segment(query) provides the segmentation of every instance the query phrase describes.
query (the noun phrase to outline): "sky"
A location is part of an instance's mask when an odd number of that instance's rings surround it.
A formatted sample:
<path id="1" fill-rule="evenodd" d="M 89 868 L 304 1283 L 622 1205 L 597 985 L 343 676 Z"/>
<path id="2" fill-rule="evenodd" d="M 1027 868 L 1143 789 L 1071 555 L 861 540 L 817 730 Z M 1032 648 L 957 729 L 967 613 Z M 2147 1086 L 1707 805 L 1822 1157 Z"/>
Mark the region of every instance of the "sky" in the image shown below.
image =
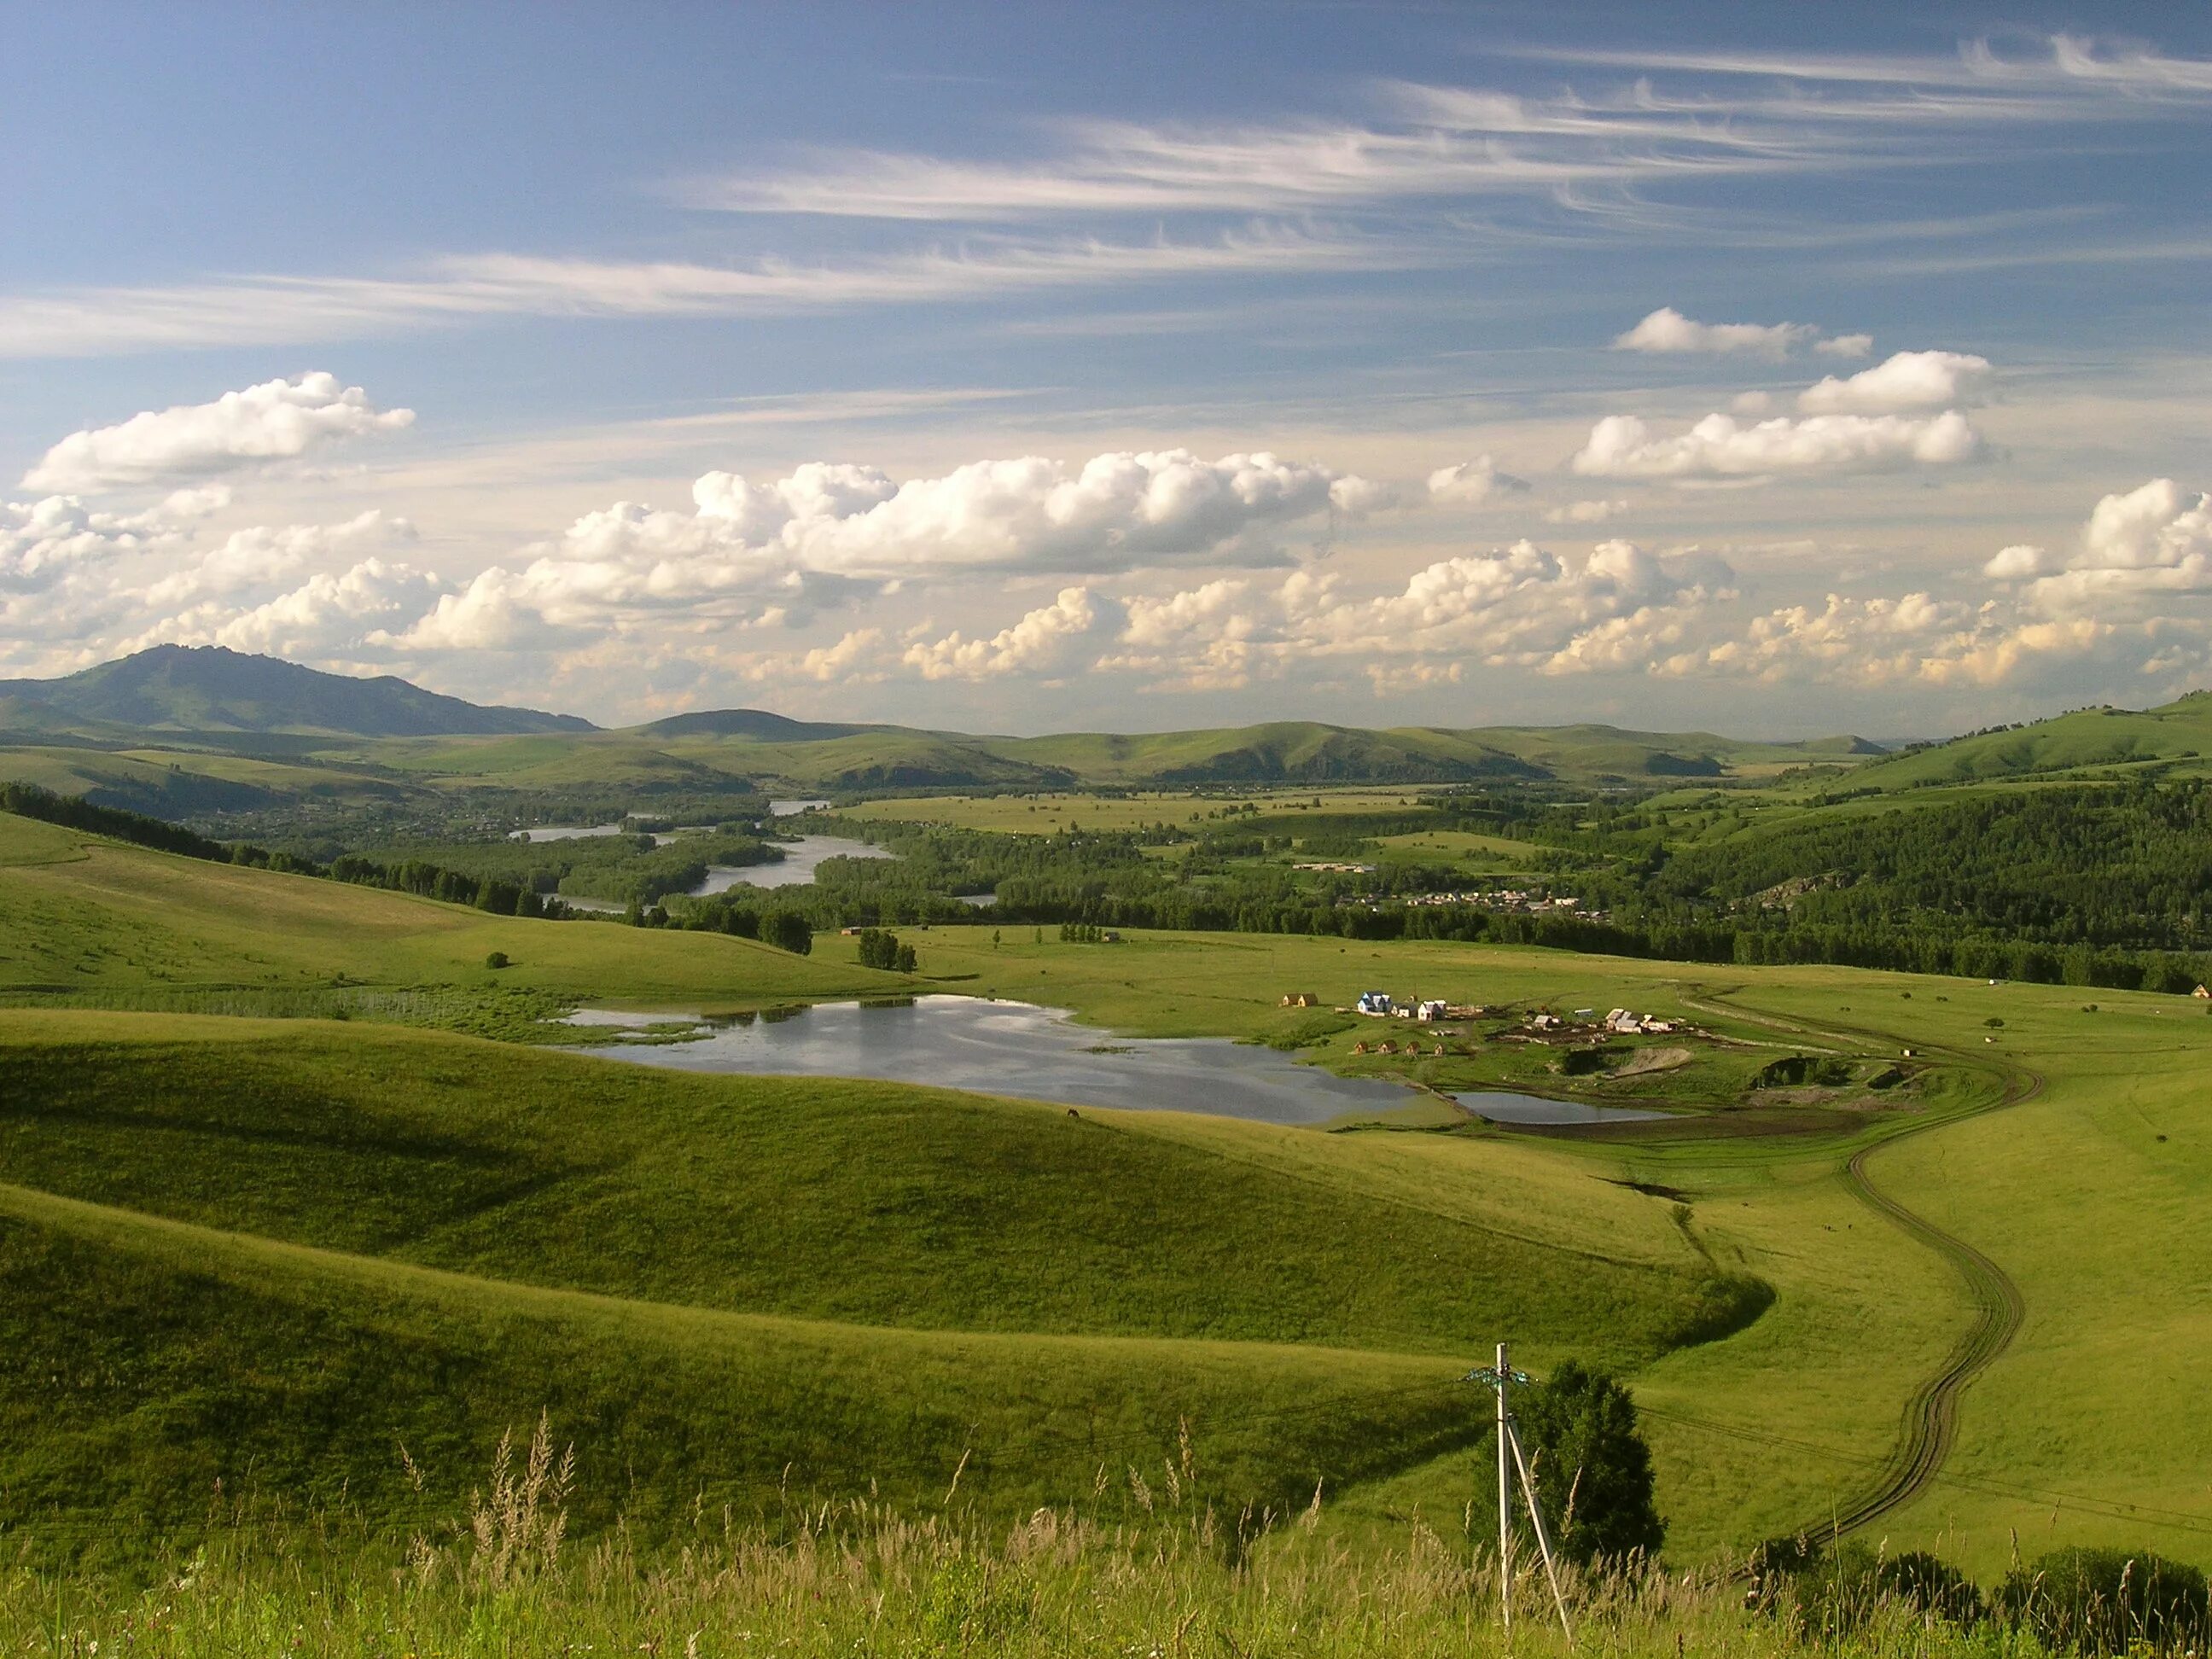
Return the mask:
<path id="1" fill-rule="evenodd" d="M 0 677 L 58 676 L 155 643 L 216 644 L 618 724 L 715 706 L 995 732 L 1174 729 L 1297 717 L 1362 726 L 1604 722 L 1749 735 L 1935 735 L 2106 702 L 2140 708 L 2212 682 L 2212 9 L 2184 6 L 1114 5 L 0 3 L 15 75 L 1 112 Z"/>

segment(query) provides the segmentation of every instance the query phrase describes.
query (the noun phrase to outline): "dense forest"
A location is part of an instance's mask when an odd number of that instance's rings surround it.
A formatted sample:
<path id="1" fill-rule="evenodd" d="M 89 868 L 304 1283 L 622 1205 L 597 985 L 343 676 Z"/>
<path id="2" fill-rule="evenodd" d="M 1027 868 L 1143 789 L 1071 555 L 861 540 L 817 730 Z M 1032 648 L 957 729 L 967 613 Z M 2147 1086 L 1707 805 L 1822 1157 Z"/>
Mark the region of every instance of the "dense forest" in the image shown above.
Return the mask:
<path id="1" fill-rule="evenodd" d="M 2055 787 L 1907 806 L 1838 797 L 1809 811 L 1717 795 L 1689 807 L 1630 799 L 1568 802 L 1526 792 L 1476 789 L 1434 793 L 1400 812 L 1364 816 L 1225 811 L 1218 820 L 1025 836 L 893 821 L 844 826 L 897 854 L 894 860 L 826 860 L 811 884 L 683 899 L 708 866 L 772 860 L 781 850 L 747 823 L 656 846 L 646 834 L 545 843 L 495 840 L 383 847 L 319 863 L 295 853 L 217 842 L 171 824 L 13 785 L 0 805 L 173 851 L 398 888 L 514 914 L 560 914 L 556 892 L 629 904 L 635 921 L 737 933 L 798 946 L 806 930 L 995 919 L 1008 922 L 1500 942 L 1711 963 L 1826 963 L 2185 993 L 2212 972 L 2212 785 L 2193 781 Z M 1472 830 L 1525 845 L 1528 874 L 1483 878 L 1376 852 L 1380 837 L 1438 829 Z M 1573 909 L 1546 908 L 1503 896 L 1504 887 L 1576 895 Z M 1291 867 L 1319 859 L 1371 861 L 1366 870 L 1322 872 Z M 990 895 L 988 913 L 961 898 Z"/>
<path id="2" fill-rule="evenodd" d="M 1844 816 L 1819 813 L 1767 830 L 1747 805 L 1735 833 L 1676 847 L 1667 823 L 1632 803 L 1593 806 L 1483 794 L 1433 796 L 1401 819 L 1307 819 L 1294 827 L 1302 856 L 1357 857 L 1380 835 L 1442 825 L 1528 842 L 1544 884 L 1577 894 L 1583 916 L 1482 903 L 1408 905 L 1407 896 L 1486 884 L 1415 863 L 1382 863 L 1370 873 L 1314 876 L 1268 860 L 1292 848 L 1291 826 L 1262 818 L 1207 826 L 1037 838 L 886 823 L 866 832 L 900 856 L 898 861 L 830 861 L 814 888 L 778 896 L 774 905 L 805 908 L 821 925 L 890 924 L 972 918 L 949 894 L 995 891 L 994 916 L 1011 921 L 1499 941 L 1706 962 L 1841 963 L 1925 972 L 2185 992 L 2212 970 L 2207 894 L 2212 894 L 2212 787 L 2188 782 L 2055 788 Z M 1181 842 L 1174 860 L 1146 854 Z"/>

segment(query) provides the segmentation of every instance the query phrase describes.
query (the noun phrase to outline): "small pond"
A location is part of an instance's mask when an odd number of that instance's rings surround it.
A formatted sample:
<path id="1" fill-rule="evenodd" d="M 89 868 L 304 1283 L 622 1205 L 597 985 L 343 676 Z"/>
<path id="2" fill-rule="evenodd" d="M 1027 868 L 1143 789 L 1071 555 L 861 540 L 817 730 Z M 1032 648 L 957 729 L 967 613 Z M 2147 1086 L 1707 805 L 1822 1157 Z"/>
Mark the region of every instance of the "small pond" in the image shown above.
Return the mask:
<path id="1" fill-rule="evenodd" d="M 1475 1115 L 1492 1122 L 1528 1126 L 1554 1127 L 1653 1121 L 1666 1118 L 1671 1114 L 1655 1110 L 1559 1100 L 1508 1092 L 1471 1091 L 1455 1094 L 1457 1103 Z"/>
<path id="2" fill-rule="evenodd" d="M 828 808 L 833 803 L 824 799 L 772 799 L 769 803 L 769 814 L 773 817 L 794 816 L 810 810 Z"/>
<path id="3" fill-rule="evenodd" d="M 1026 1004 L 937 994 L 893 1005 L 823 1004 L 775 1014 L 712 1021 L 712 1034 L 692 1042 L 599 1048 L 599 1055 L 690 1072 L 854 1077 L 927 1084 L 1080 1106 L 1201 1112 L 1293 1126 L 1317 1125 L 1356 1112 L 1384 1112 L 1421 1098 L 1404 1085 L 1378 1079 L 1342 1078 L 1274 1050 L 1219 1039 L 1127 1039 L 1074 1024 L 1064 1012 Z M 621 1017 L 586 1010 L 575 1018 L 601 1023 Z M 630 1015 L 639 1024 L 669 1018 L 665 1015 Z"/>

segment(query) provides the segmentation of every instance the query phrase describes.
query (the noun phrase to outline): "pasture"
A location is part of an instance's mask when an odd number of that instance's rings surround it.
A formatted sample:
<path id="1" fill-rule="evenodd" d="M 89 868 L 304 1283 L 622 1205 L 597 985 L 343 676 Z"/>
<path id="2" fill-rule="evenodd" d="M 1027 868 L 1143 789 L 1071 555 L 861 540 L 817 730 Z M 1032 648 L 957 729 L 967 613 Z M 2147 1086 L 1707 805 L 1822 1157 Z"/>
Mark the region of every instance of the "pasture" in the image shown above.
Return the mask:
<path id="1" fill-rule="evenodd" d="M 480 983 L 492 947 L 518 963 L 498 976 L 552 998 L 707 1008 L 921 989 L 1038 1001 L 1119 1034 L 1270 1039 L 1348 1066 L 1340 1006 L 1365 989 L 1562 1012 L 1622 1005 L 1698 1024 L 1717 1041 L 1697 1065 L 1661 1074 L 1674 1104 L 1741 1091 L 1741 1067 L 1764 1053 L 1870 1059 L 1910 1047 L 1933 1066 L 1909 1095 L 1831 1103 L 1795 1133 L 1784 1107 L 1739 1133 L 1723 1112 L 1633 1138 L 1529 1135 L 1439 1120 L 1330 1133 L 1178 1113 L 1081 1113 L 896 1085 L 680 1077 L 375 1022 L 262 1021 L 33 1007 L 0 1013 L 0 1198 L 7 1265 L 6 1501 L 64 1538 L 96 1512 L 187 1530 L 207 1479 L 246 1455 L 269 1487 L 412 1511 L 393 1443 L 433 1448 L 445 1502 L 501 1427 L 548 1405 L 640 1520 L 676 1513 L 667 1479 L 758 1509 L 793 1464 L 817 1491 L 925 1497 L 957 1467 L 994 1513 L 1089 1491 L 1103 1462 L 1159 1455 L 1186 1420 L 1222 1492 L 1280 1506 L 1322 1479 L 1346 1538 L 1456 1516 L 1474 1480 L 1461 1373 L 1505 1336 L 1538 1368 L 1573 1353 L 1620 1367 L 1647 1409 L 1673 1554 L 1691 1561 L 1853 1510 L 1916 1440 L 1936 1436 L 1935 1479 L 1906 1480 L 1871 1535 L 1937 1548 L 1984 1573 L 2055 1542 L 2145 1541 L 2190 1559 L 2210 1522 L 2192 1381 L 2212 1358 L 2211 1262 L 2193 1224 L 2212 1175 L 2201 1079 L 2212 1028 L 2193 1000 L 1818 968 L 1717 968 L 1443 944 L 1133 932 L 1121 945 L 1073 945 L 1018 925 L 913 929 L 920 978 L 872 975 L 830 935 L 806 958 L 725 937 L 499 918 L 399 895 L 175 858 L 0 817 L 0 983 L 31 1002 L 204 988 Z M 2018 1329 L 1923 1422 L 1929 1397 L 1991 1311 L 1942 1235 L 1980 1254 L 2019 1298 Z"/>
<path id="2" fill-rule="evenodd" d="M 950 794 L 876 799 L 840 808 L 838 816 L 864 821 L 913 822 L 999 833 L 1044 836 L 1066 833 L 1071 828 L 1103 833 L 1139 830 L 1160 823 L 1182 829 L 1216 828 L 1255 815 L 1266 819 L 1268 833 L 1296 835 L 1298 814 L 1386 817 L 1418 808 L 1420 788 L 1242 788 L 1217 785 L 1176 791 L 1136 791 L 1108 794 L 1061 792 L 978 795 Z"/>

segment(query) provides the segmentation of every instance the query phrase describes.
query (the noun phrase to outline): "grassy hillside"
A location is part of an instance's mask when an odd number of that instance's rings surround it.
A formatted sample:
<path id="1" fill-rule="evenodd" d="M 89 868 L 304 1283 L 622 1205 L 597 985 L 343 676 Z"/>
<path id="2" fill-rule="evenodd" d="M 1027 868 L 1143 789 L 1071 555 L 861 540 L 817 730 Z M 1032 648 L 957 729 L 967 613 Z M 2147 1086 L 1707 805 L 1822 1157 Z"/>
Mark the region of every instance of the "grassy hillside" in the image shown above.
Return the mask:
<path id="1" fill-rule="evenodd" d="M 552 922 L 502 917 L 410 895 L 182 859 L 0 813 L 0 909 L 9 923 L 0 935 L 0 990 L 108 991 L 328 986 L 338 978 L 380 988 L 455 985 L 544 993 L 558 998 L 678 998 L 718 1006 L 902 989 L 911 982 L 854 966 L 814 962 L 752 941 L 718 935 L 672 934 L 586 921 Z M 491 951 L 505 952 L 512 965 L 493 975 L 483 966 Z"/>
<path id="2" fill-rule="evenodd" d="M 2148 763 L 2171 763 L 2187 773 L 2202 774 L 2204 758 L 2212 753 L 2212 693 L 2197 692 L 2170 704 L 2140 711 L 2106 708 L 2087 709 L 2005 730 L 1989 732 L 1876 761 L 1852 773 L 1849 787 L 1888 791 L 1946 783 L 2033 777 L 2054 778 L 2077 772 L 2138 769 Z"/>
<path id="3" fill-rule="evenodd" d="M 950 738 L 931 736 L 904 777 L 889 776 L 894 744 L 915 740 L 878 734 L 815 745 L 757 745 L 775 752 L 748 756 L 739 764 L 823 787 L 927 786 L 1029 780 L 992 775 L 981 758 L 962 776 L 957 752 L 963 750 L 1000 766 L 1025 769 L 1042 787 L 1062 780 L 1093 786 L 1210 783 L 1241 784 L 1643 780 L 1681 775 L 1727 775 L 1748 769 L 1773 769 L 1836 757 L 1801 745 L 1733 743 L 1705 734 L 1641 733 L 1602 727 L 1363 730 L 1310 722 L 1284 722 L 1251 727 L 1139 735 L 1066 734 L 1030 738 Z M 870 748 L 864 765 L 848 759 L 863 743 Z"/>
<path id="4" fill-rule="evenodd" d="M 1574 1170 L 1521 1170 L 1556 1196 L 1531 1224 L 1509 1182 L 1443 1166 L 1416 1181 L 1387 1158 L 1316 1157 L 1331 1142 L 1256 1125 L 1186 1127 L 887 1085 L 683 1078 L 428 1033 L 306 1024 L 18 1012 L 0 1016 L 0 1268 L 9 1284 L 0 1375 L 0 1497 L 16 1522 L 115 1505 L 169 1525 L 189 1518 L 213 1477 L 404 1499 L 395 1441 L 457 1482 L 497 1427 L 549 1406 L 578 1439 L 596 1486 L 621 1490 L 641 1520 L 675 1512 L 703 1482 L 712 1501 L 762 1504 L 794 1461 L 806 1491 L 848 1493 L 872 1480 L 909 1499 L 946 1480 L 966 1449 L 978 1493 L 1001 1510 L 1075 1497 L 1125 1445 L 1150 1461 L 1186 1418 L 1224 1499 L 1272 1502 L 1430 1460 L 1479 1417 L 1453 1381 L 1486 1340 L 1514 1335 L 1534 1358 L 1572 1349 L 1632 1364 L 1757 1310 L 1686 1243 L 1661 1202 Z M 1574 1209 L 1603 1239 L 1561 1237 Z M 57 1413 L 55 1376 L 75 1379 Z"/>
<path id="5" fill-rule="evenodd" d="M 1475 781 L 1649 782 L 1674 777 L 1754 776 L 1804 764 L 1853 761 L 1849 738 L 1799 744 L 1740 742 L 1705 733 L 1647 733 L 1604 727 L 1364 730 L 1307 721 L 1158 734 L 1074 733 L 1032 738 L 974 736 L 889 727 L 852 729 L 839 736 L 763 734 L 757 720 L 726 732 L 701 719 L 573 738 L 386 742 L 333 751 L 414 775 L 564 787 L 635 775 L 650 780 L 665 765 L 699 769 L 691 779 L 743 777 L 795 792 L 973 787 L 1032 788 L 1282 783 L 1305 785 Z"/>
<path id="6" fill-rule="evenodd" d="M 9 1525 L 79 1559 L 131 1560 L 204 1525 L 214 1492 L 308 1509 L 340 1501 L 383 1529 L 449 1516 L 481 1475 L 487 1445 L 549 1411 L 579 1451 L 580 1527 L 626 1517 L 641 1543 L 664 1536 L 697 1506 L 744 1515 L 870 1490 L 905 1505 L 941 1498 L 957 1474 L 996 1514 L 1090 1490 L 1100 1464 L 1156 1468 L 1188 1419 L 1223 1502 L 1291 1504 L 1317 1480 L 1356 1480 L 1468 1435 L 1469 1416 L 1456 1362 L 1265 1346 L 925 1333 L 720 1312 L 526 1286 L 199 1228 L 0 1188 L 0 1496 Z M 424 1477 L 416 1489 L 401 1449 Z"/>
<path id="7" fill-rule="evenodd" d="M 522 1280 L 702 1305 L 930 1328 L 1228 1338 L 1470 1352 L 1497 1329 L 1537 1345 L 1590 1340 L 1628 1364 L 1737 1322 L 1757 1305 L 1714 1279 L 1654 1199 L 1583 1178 L 1572 1182 L 1589 1244 L 1512 1220 L 1508 1194 L 1440 1170 L 1431 1194 L 1384 1189 L 1356 1157 L 1290 1170 L 1266 1149 L 1315 1137 L 1258 1125 L 1212 1144 L 1153 1132 L 1149 1117 L 1071 1118 L 1053 1108 L 879 1084 L 680 1076 L 419 1031 L 125 1015 L 0 1014 L 2 1180 L 216 1227 Z"/>
<path id="8" fill-rule="evenodd" d="M 1350 1486 L 1336 1512 L 1348 1527 L 1456 1516 L 1473 1480 L 1451 1376 L 1504 1334 L 1538 1367 L 1577 1352 L 1627 1369 L 1643 1402 L 1681 1559 L 1845 1510 L 1877 1480 L 1987 1310 L 1986 1285 L 1868 1195 L 1878 1188 L 2010 1277 L 2026 1312 L 2008 1347 L 1956 1397 L 1935 1480 L 1880 1523 L 1892 1542 L 1935 1545 L 1989 1572 L 2010 1548 L 2081 1540 L 2189 1544 L 2203 1518 L 2191 1379 L 2211 1362 L 2191 1220 L 2212 1177 L 2194 1102 L 2212 1027 L 2191 1000 L 1825 969 L 1701 968 L 1515 949 L 1256 935 L 1139 933 L 1109 948 L 985 923 L 915 935 L 939 982 L 1059 1006 L 1132 1034 L 1249 1036 L 1343 1046 L 1282 995 L 1315 991 L 1328 1007 L 1369 987 L 1467 1001 L 1674 1012 L 1723 1035 L 1717 1057 L 1651 1079 L 1679 1107 L 1778 1055 L 1916 1054 L 1938 1068 L 1906 1095 L 1802 1102 L 1577 1141 L 1507 1133 L 1283 1131 L 1193 1115 L 1066 1113 L 890 1085 L 681 1078 L 386 1026 L 21 1011 L 0 1015 L 0 1182 L 8 1188 L 12 1372 L 0 1492 L 183 1521 L 234 1445 L 295 1492 L 341 1468 L 356 1492 L 407 1501 L 387 1459 L 395 1436 L 438 1447 L 438 1469 L 479 1469 L 488 1440 L 549 1400 L 580 1442 L 613 1447 L 595 1480 L 672 1448 L 732 1501 L 765 1502 L 777 1445 L 821 1477 L 923 1496 L 969 1449 L 993 1504 L 1083 1490 L 1124 1433 L 1155 1456 L 1184 1413 L 1229 1486 L 1274 1500 L 1317 1473 Z M 682 1006 L 825 996 L 902 984 L 862 973 L 842 939 L 804 959 L 717 936 L 505 920 L 374 890 L 172 859 L 27 822 L 0 820 L 0 980 L 142 997 L 194 985 L 478 984 L 495 940 L 544 993 Z M 1758 1318 L 1703 1343 L 1742 1311 L 1725 1280 L 1771 1287 Z M 1388 1061 L 1408 1078 L 1508 1061 Z M 705 1380 L 726 1370 L 751 1396 L 741 1413 Z M 1055 1436 L 1109 1423 L 1078 1457 Z M 1327 1425 L 1291 1428 L 1311 1401 Z"/>

